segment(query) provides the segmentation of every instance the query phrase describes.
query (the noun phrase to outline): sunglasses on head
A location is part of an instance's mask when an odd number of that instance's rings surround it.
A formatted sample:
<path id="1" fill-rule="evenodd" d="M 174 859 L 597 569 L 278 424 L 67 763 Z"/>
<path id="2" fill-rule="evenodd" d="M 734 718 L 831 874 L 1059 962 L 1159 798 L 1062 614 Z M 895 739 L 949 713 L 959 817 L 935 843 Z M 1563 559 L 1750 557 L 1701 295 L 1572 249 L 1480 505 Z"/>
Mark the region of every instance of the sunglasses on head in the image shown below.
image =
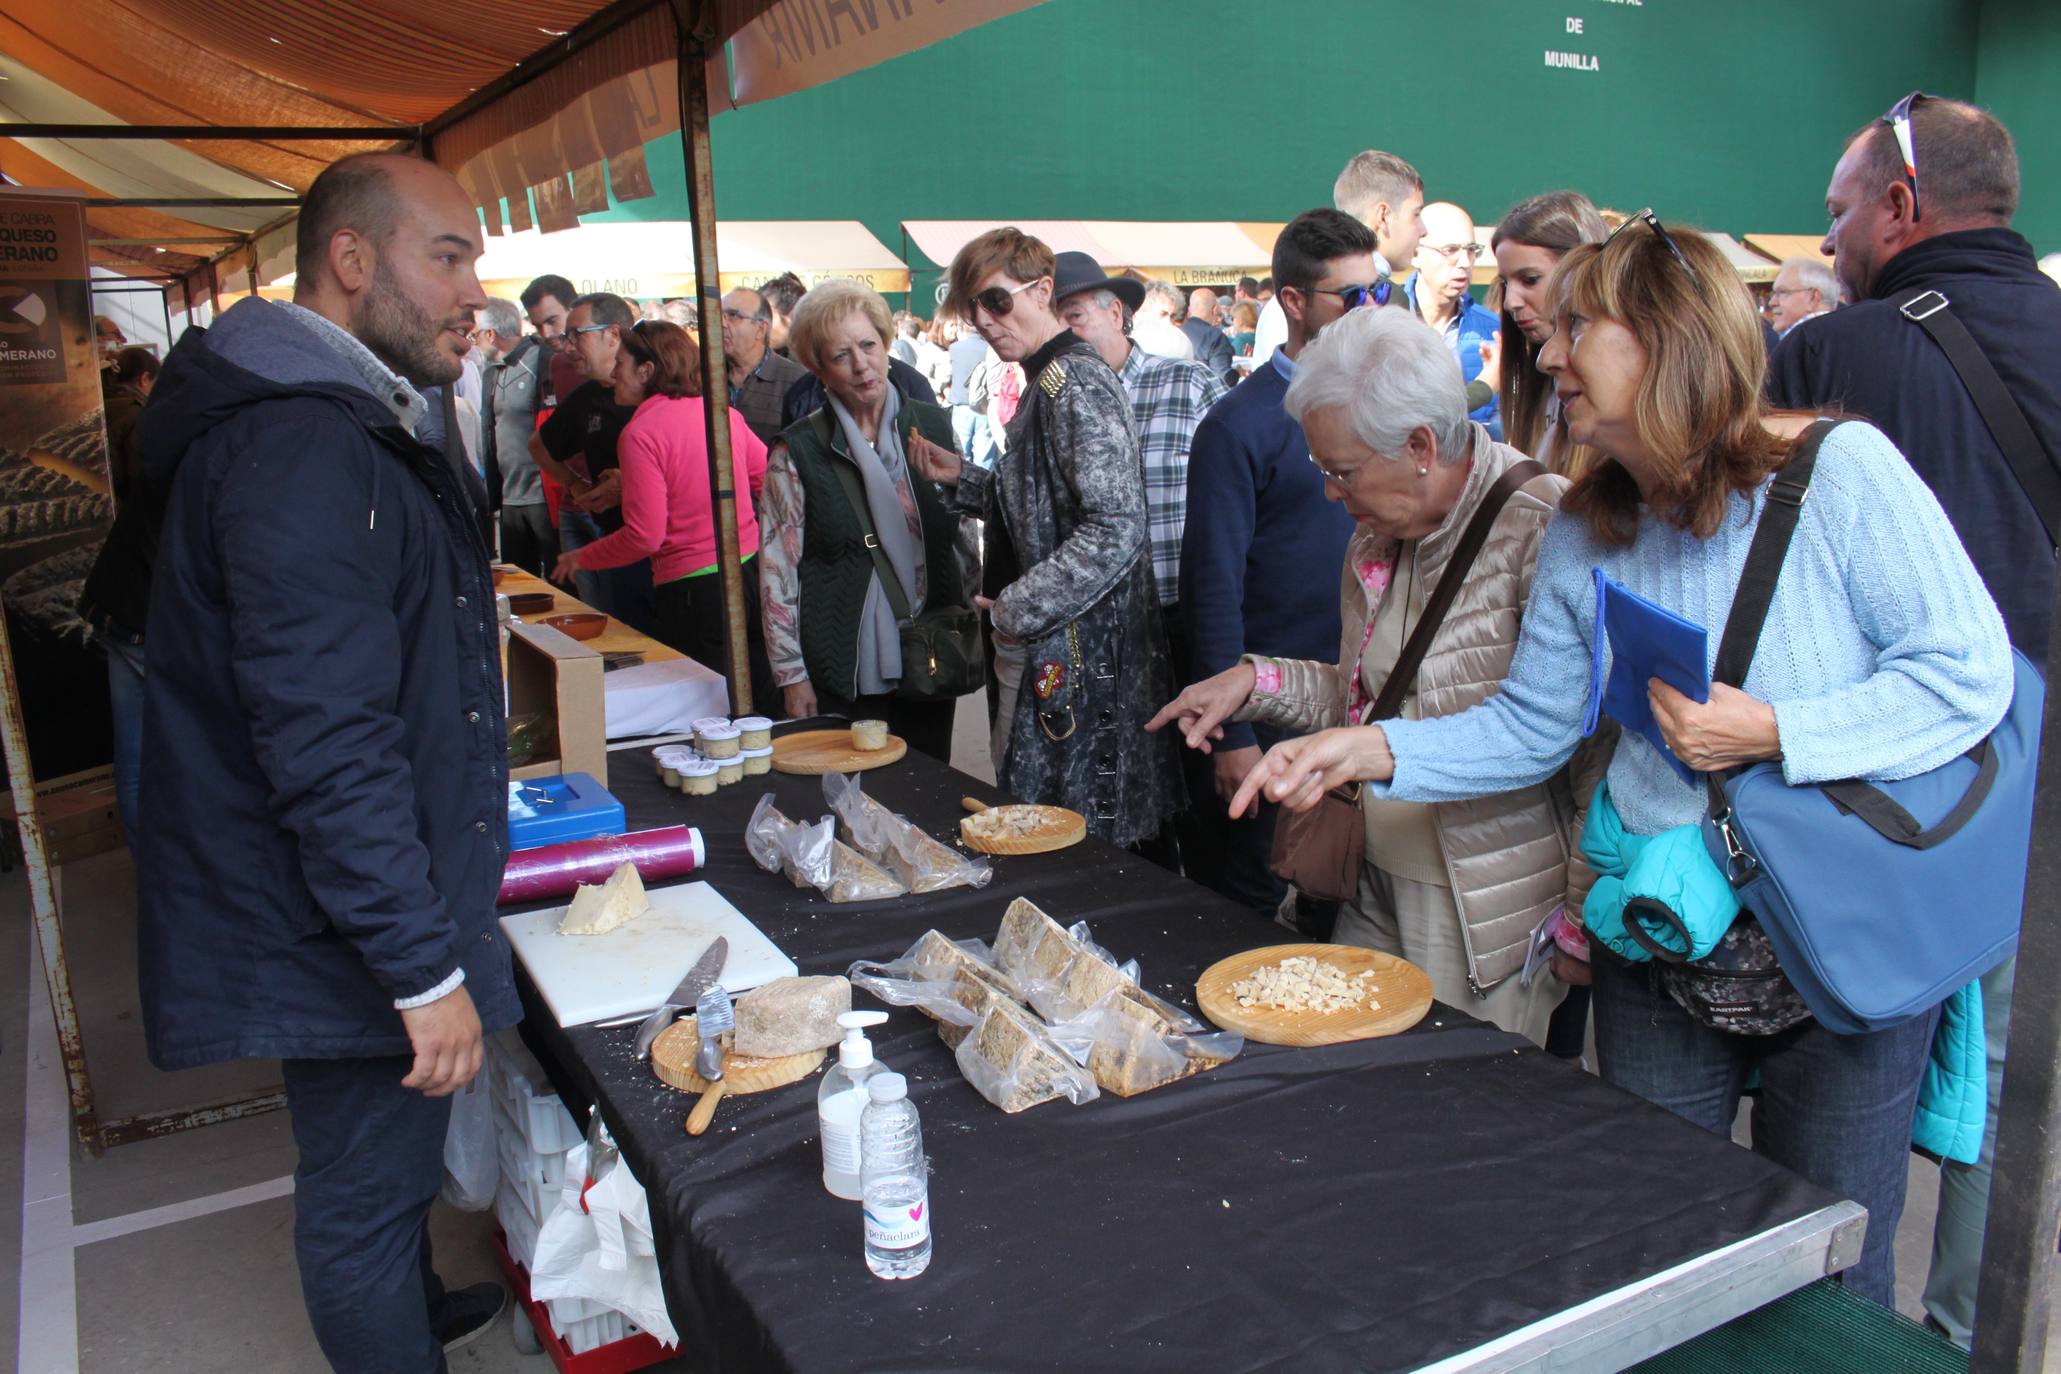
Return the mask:
<path id="1" fill-rule="evenodd" d="M 1912 196 L 1912 216 L 1915 221 L 1921 217 L 1914 139 L 1911 121 L 1911 111 L 1916 101 L 1935 98 L 1920 91 L 1914 91 L 1901 98 L 1878 122 L 1889 125 L 1896 140 L 1903 161 L 1906 180 Z"/>
<path id="2" fill-rule="evenodd" d="M 1700 277 L 1685 255 L 1676 241 L 1663 226 L 1650 208 L 1645 208 L 1628 217 L 1605 239 L 1605 247 L 1637 223 L 1650 227 L 1672 256 L 1688 275 L 1700 292 L 1703 285 Z"/>
<path id="3" fill-rule="evenodd" d="M 977 318 L 978 311 L 984 308 L 992 316 L 998 318 L 1005 317 L 1013 311 L 1016 296 L 1037 284 L 1036 280 L 1012 287 L 992 286 L 972 294 L 969 299 L 967 320 L 971 322 Z"/>

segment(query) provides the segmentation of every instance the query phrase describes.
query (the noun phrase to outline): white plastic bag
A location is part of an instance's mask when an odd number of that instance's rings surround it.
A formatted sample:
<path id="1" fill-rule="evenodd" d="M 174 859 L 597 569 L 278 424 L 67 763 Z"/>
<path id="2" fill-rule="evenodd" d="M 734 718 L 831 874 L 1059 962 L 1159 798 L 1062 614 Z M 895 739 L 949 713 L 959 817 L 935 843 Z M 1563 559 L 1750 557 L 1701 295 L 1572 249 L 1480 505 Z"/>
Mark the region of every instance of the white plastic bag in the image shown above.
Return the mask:
<path id="1" fill-rule="evenodd" d="M 449 1205 L 467 1212 L 484 1212 L 493 1207 L 499 1174 L 495 1113 L 485 1078 L 485 1066 L 462 1091 L 454 1094 L 444 1150 L 445 1176 L 438 1196 Z"/>
<path id="2" fill-rule="evenodd" d="M 531 1275 L 531 1293 L 537 1300 L 576 1298 L 598 1303 L 620 1313 L 667 1346 L 677 1345 L 678 1336 L 666 1310 L 645 1190 L 620 1157 L 603 1164 L 600 1177 L 588 1185 L 589 1145 L 582 1143 L 568 1152 L 564 1186 L 541 1228 Z"/>

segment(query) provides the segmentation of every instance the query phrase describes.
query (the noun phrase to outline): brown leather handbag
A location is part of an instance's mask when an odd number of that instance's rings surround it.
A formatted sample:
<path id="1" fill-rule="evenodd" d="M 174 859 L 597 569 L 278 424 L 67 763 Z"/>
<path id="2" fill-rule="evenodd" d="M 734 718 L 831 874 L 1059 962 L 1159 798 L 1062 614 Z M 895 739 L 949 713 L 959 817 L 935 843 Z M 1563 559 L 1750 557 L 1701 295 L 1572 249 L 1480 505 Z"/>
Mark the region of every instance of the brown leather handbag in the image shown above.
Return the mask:
<path id="1" fill-rule="evenodd" d="M 1270 861 L 1271 871 L 1305 896 L 1322 901 L 1350 901 L 1356 899 L 1365 849 L 1365 824 L 1360 805 L 1360 784 L 1352 783 L 1326 791 L 1310 810 L 1284 813 L 1277 818 Z M 1423 659 L 1506 502 L 1518 489 L 1547 470 L 1529 458 L 1511 466 L 1488 491 L 1467 526 L 1443 576 L 1429 598 L 1423 616 L 1399 654 L 1382 690 L 1358 723 L 1363 724 L 1394 717 L 1414 685 Z"/>

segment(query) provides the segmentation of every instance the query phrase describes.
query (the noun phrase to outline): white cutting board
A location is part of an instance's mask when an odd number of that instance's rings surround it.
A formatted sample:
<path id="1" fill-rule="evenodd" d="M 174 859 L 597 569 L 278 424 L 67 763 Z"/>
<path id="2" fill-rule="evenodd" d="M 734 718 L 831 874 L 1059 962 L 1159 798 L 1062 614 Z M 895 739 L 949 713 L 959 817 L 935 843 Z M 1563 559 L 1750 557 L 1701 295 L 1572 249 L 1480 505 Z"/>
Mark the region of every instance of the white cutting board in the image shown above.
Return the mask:
<path id="1" fill-rule="evenodd" d="M 602 936 L 570 936 L 556 933 L 565 906 L 500 918 L 514 951 L 561 1025 L 567 1027 L 649 1012 L 661 1004 L 718 935 L 729 938 L 729 952 L 720 980 L 732 995 L 797 972 L 797 966 L 707 882 L 695 881 L 648 889 L 649 912 Z"/>

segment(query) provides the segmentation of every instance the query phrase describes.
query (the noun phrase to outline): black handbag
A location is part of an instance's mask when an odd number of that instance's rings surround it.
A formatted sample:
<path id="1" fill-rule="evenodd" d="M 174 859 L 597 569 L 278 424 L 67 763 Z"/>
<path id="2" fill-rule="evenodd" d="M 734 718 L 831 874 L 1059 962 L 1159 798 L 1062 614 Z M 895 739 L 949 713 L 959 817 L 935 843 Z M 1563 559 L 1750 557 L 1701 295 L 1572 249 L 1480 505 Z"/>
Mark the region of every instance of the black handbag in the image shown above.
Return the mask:
<path id="1" fill-rule="evenodd" d="M 831 459 L 863 531 L 865 543 L 899 628 L 902 670 L 894 695 L 901 700 L 928 702 L 948 700 L 982 689 L 986 684 L 986 658 L 977 611 L 969 605 L 933 606 L 914 617 L 898 576 L 880 543 L 860 477 L 850 462 Z"/>

